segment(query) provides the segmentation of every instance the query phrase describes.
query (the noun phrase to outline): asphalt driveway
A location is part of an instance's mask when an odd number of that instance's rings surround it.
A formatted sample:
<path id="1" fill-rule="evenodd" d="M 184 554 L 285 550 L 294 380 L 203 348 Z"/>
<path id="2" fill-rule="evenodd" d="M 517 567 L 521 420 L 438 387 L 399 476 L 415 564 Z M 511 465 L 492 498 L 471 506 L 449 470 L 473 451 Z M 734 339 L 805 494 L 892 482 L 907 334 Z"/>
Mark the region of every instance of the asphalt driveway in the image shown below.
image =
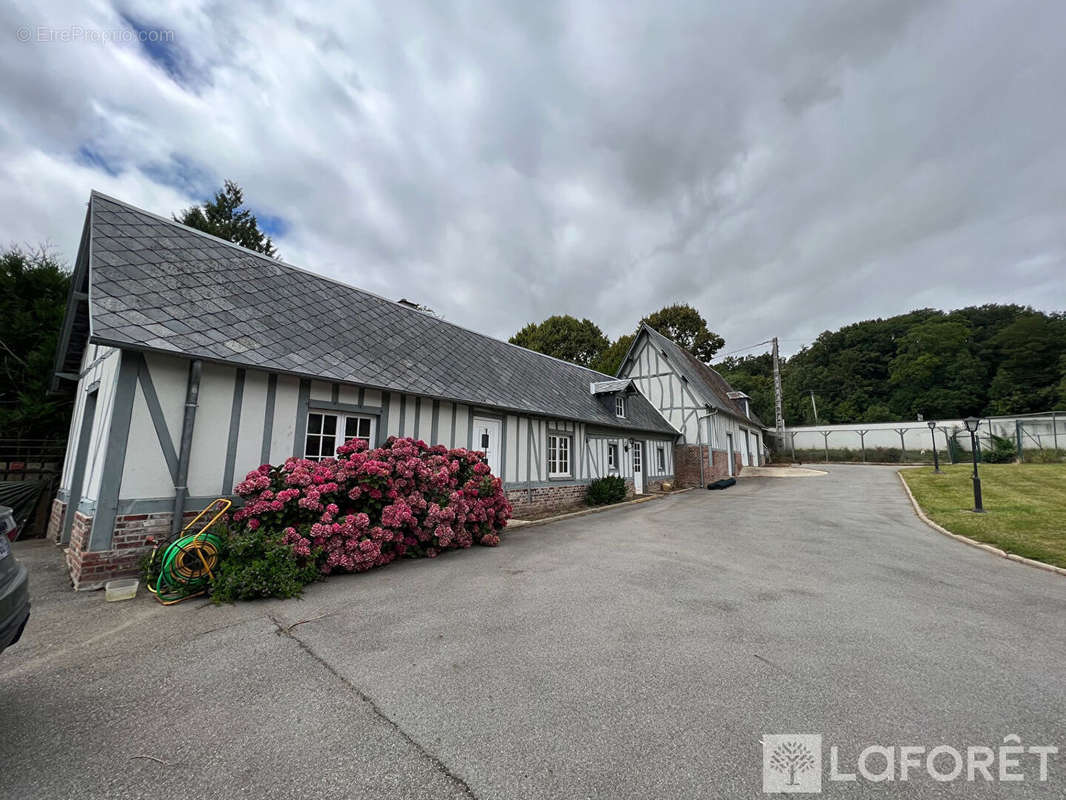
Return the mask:
<path id="1" fill-rule="evenodd" d="M 761 797 L 763 734 L 818 733 L 839 749 L 841 771 L 853 772 L 858 752 L 868 745 L 998 746 L 1012 733 L 1026 745 L 1066 745 L 1066 578 L 983 553 L 937 534 L 916 519 L 892 468 L 835 466 L 827 477 L 799 479 L 750 478 L 725 492 L 700 491 L 509 534 L 503 546 L 402 564 L 313 586 L 303 600 L 218 607 L 196 601 L 165 609 L 146 599 L 107 605 L 100 593 L 74 595 L 65 588 L 56 551 L 42 543 L 16 545 L 16 555 L 30 566 L 35 606 L 24 641 L 0 656 L 0 797 L 344 797 L 609 798 Z M 1023 756 L 1024 782 L 939 784 L 916 770 L 907 782 L 824 782 L 824 794 L 841 797 L 1061 797 L 1066 795 L 1066 755 L 1050 757 L 1048 782 L 1037 781 L 1036 761 Z"/>

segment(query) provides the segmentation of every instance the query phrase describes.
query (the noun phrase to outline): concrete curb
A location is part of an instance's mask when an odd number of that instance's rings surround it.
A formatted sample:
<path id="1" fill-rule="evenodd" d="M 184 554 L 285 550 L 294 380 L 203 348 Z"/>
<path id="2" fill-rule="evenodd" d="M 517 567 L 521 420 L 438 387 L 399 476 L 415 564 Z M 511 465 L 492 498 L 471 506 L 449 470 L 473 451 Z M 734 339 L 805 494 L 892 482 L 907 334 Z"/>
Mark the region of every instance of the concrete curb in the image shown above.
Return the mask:
<path id="1" fill-rule="evenodd" d="M 935 531 L 975 548 L 980 549 L 1006 559 L 1037 568 L 1046 571 L 1066 576 L 1066 569 L 1004 551 L 991 545 L 986 544 L 952 532 L 941 526 L 925 515 L 906 482 L 900 469 L 896 472 L 918 518 Z"/>
<path id="2" fill-rule="evenodd" d="M 552 523 L 565 520 L 648 502 L 665 497 L 692 491 L 694 487 L 690 487 L 660 494 L 651 494 L 633 500 L 601 506 L 587 508 L 581 510 L 535 520 L 510 520 L 504 531 L 515 530 Z"/>

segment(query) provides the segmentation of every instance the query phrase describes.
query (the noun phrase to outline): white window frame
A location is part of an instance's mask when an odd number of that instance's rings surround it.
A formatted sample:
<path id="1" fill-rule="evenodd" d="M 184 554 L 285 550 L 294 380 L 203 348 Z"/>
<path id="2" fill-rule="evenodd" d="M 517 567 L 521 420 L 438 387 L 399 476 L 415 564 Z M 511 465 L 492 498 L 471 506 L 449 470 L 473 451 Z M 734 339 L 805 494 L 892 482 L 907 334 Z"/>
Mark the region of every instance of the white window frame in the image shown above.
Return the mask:
<path id="1" fill-rule="evenodd" d="M 607 467 L 610 472 L 617 472 L 619 468 L 618 466 L 619 456 L 619 445 L 614 442 L 609 442 L 607 445 Z"/>
<path id="2" fill-rule="evenodd" d="M 304 436 L 304 450 L 303 457 L 309 460 L 318 461 L 323 459 L 336 457 L 337 448 L 351 440 L 344 438 L 348 420 L 351 419 L 369 422 L 369 433 L 367 437 L 358 436 L 350 438 L 366 439 L 368 447 L 374 447 L 377 419 L 372 415 L 342 412 L 325 409 L 310 409 L 307 414 Z M 329 454 L 315 455 L 308 455 L 307 440 L 312 437 L 324 438 L 321 433 L 316 434 L 311 432 L 311 415 L 319 415 L 323 417 L 323 427 L 327 416 L 336 418 L 333 453 Z"/>
<path id="3" fill-rule="evenodd" d="M 615 413 L 617 418 L 626 418 L 625 400 L 624 396 L 618 395 L 615 399 Z"/>
<path id="4" fill-rule="evenodd" d="M 665 474 L 666 470 L 666 460 L 665 447 L 660 445 L 661 446 L 657 446 L 657 464 L 660 474 Z"/>
<path id="5" fill-rule="evenodd" d="M 567 478 L 572 477 L 573 435 L 558 433 L 549 433 L 547 437 L 547 469 L 549 478 Z"/>

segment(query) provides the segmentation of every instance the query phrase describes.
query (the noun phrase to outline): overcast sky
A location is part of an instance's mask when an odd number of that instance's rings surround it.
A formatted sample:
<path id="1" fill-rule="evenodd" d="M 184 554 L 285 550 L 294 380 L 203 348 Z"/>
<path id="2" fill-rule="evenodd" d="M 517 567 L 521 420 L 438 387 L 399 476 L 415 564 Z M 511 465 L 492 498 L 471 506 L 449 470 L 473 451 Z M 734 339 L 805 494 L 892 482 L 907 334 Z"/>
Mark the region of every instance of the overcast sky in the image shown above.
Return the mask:
<path id="1" fill-rule="evenodd" d="M 787 351 L 840 324 L 930 306 L 946 308 L 989 302 L 1018 302 L 1049 310 L 1066 309 L 1066 5 L 1053 2 L 744 2 L 443 2 L 329 3 L 157 2 L 118 4 L 41 0 L 0 6 L 0 244 L 51 242 L 66 261 L 73 261 L 89 191 L 94 188 L 165 216 L 210 195 L 228 176 L 242 185 L 285 260 L 393 298 L 416 298 L 455 322 L 504 338 L 526 323 L 560 312 L 593 318 L 611 337 L 629 331 L 643 314 L 676 300 L 695 304 L 726 341 L 725 353 L 778 334 Z"/>

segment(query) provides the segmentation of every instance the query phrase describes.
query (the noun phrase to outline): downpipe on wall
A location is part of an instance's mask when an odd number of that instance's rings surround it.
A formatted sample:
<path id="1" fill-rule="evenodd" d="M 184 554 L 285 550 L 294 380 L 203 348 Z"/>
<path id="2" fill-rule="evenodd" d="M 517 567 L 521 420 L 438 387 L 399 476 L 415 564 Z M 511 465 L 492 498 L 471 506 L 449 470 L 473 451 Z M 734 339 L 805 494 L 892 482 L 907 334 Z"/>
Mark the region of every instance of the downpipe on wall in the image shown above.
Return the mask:
<path id="1" fill-rule="evenodd" d="M 708 408 L 709 413 L 702 416 L 696 415 L 697 441 L 699 452 L 700 482 L 701 488 L 705 488 L 706 484 L 703 460 L 702 425 L 702 420 L 711 419 L 717 416 L 719 410 L 716 408 L 712 409 Z M 712 442 L 708 442 L 708 448 L 710 448 Z M 711 457 L 713 464 L 713 454 Z"/>
<path id="2" fill-rule="evenodd" d="M 176 535 L 183 527 L 182 523 L 186 499 L 188 495 L 188 475 L 191 451 L 191 446 L 195 422 L 202 371 L 202 360 L 194 359 L 190 364 L 181 436 L 175 485 L 175 496 L 171 529 L 171 534 Z"/>

